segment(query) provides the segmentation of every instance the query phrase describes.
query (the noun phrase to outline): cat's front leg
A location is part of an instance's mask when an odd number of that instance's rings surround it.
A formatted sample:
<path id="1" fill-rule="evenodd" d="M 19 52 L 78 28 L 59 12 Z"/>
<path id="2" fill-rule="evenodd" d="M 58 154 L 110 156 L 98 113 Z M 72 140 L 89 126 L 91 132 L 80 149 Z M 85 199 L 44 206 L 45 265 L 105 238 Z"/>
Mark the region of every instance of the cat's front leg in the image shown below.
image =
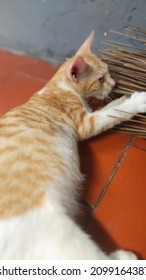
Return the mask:
<path id="1" fill-rule="evenodd" d="M 82 121 L 78 126 L 78 134 L 80 139 L 86 139 L 90 137 L 94 136 L 102 132 L 114 127 L 116 125 L 120 124 L 121 122 L 129 120 L 134 114 L 141 113 L 145 113 L 146 111 L 146 92 L 136 92 L 129 97 L 123 97 L 117 101 L 117 100 L 114 101 L 102 109 L 93 113 L 86 113 L 82 119 Z"/>
<path id="2" fill-rule="evenodd" d="M 136 92 L 129 97 L 123 97 L 119 99 L 112 102 L 111 103 L 111 104 L 106 106 L 104 109 L 99 112 L 100 115 L 103 120 L 103 127 L 102 127 L 104 130 L 111 128 L 119 124 L 124 121 L 126 121 L 133 117 L 134 114 L 141 113 L 145 113 L 146 111 L 146 92 Z"/>
<path id="3" fill-rule="evenodd" d="M 135 92 L 129 97 L 124 96 L 110 103 L 110 104 L 105 107 L 105 111 L 108 107 L 113 108 L 118 109 L 118 108 L 126 112 L 128 112 L 132 114 L 133 115 L 139 113 L 145 113 L 146 111 L 146 92 Z M 128 118 L 127 114 L 125 114 L 125 119 L 127 115 L 127 119 Z M 110 105 L 111 103 L 111 106 L 108 106 Z"/>

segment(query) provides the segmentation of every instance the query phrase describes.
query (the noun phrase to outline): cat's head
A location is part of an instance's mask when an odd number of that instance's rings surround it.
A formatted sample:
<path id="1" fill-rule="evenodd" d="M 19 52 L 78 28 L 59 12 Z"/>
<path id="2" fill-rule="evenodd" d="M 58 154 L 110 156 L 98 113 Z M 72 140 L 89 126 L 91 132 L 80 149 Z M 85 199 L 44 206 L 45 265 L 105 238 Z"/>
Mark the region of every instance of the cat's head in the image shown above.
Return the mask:
<path id="1" fill-rule="evenodd" d="M 81 96 L 86 97 L 95 97 L 99 99 L 103 99 L 110 93 L 113 88 L 115 84 L 114 80 L 111 78 L 108 69 L 107 65 L 92 53 L 91 48 L 94 35 L 94 34 L 93 30 L 88 37 L 76 53 L 75 56 L 65 62 L 63 66 L 64 73 L 63 82 L 77 92 L 81 94 Z"/>

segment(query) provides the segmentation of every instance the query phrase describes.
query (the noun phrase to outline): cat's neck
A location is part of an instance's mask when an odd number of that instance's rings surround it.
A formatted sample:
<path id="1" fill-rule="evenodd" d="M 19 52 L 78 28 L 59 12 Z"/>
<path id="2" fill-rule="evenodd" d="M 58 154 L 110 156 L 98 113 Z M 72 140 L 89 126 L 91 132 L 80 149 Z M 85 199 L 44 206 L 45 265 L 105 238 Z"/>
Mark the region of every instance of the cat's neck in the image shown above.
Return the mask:
<path id="1" fill-rule="evenodd" d="M 69 92 L 74 95 L 78 97 L 81 101 L 82 99 L 82 98 L 80 94 L 75 90 L 66 82 L 62 79 L 54 79 L 54 78 L 50 80 L 42 89 L 37 92 L 38 95 L 42 96 L 46 94 L 51 93 L 53 94 L 54 90 L 56 92 L 57 88 L 63 95 L 63 92 Z"/>
<path id="2" fill-rule="evenodd" d="M 57 87 L 58 88 L 64 91 L 67 91 L 79 96 L 79 93 L 73 89 L 73 88 L 63 81 L 59 81 L 59 83 L 58 81 L 56 85 Z"/>

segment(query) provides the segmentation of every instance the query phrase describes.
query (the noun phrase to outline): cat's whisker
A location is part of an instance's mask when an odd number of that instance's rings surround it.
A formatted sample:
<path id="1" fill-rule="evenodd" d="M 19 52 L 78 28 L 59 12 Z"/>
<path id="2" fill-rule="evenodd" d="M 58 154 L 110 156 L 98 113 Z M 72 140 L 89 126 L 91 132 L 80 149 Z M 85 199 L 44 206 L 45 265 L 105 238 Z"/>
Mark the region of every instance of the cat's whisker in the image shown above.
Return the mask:
<path id="1" fill-rule="evenodd" d="M 109 101 L 108 97 L 104 97 L 106 98 L 104 99 L 106 104 L 110 103 L 109 102 Z"/>
<path id="2" fill-rule="evenodd" d="M 113 99 L 109 96 L 111 95 L 107 95 L 104 100 L 105 100 L 106 104 L 109 104 L 112 100 Z"/>
<path id="3" fill-rule="evenodd" d="M 111 102 L 112 100 L 112 99 L 109 95 L 108 97 L 108 101 Z"/>

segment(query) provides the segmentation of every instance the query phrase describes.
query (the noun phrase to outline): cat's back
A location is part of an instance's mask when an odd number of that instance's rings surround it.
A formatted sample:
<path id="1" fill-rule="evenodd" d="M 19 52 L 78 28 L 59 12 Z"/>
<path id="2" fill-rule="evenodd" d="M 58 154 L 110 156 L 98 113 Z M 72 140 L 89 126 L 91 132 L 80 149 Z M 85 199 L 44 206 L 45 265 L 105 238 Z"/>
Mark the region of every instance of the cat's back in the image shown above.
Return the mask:
<path id="1" fill-rule="evenodd" d="M 44 108 L 37 106 L 36 111 L 29 103 L 12 110 L 2 117 L 0 119 L 0 218 L 6 218 L 25 213 L 28 210 L 38 207 L 43 204 L 50 189 L 57 189 L 56 184 L 61 184 L 66 176 L 66 183 L 72 178 L 68 168 L 71 168 L 72 164 L 75 165 L 77 153 L 76 142 L 74 136 L 73 129 L 68 124 L 59 122 L 55 120 L 55 116 L 50 114 L 46 116 L 46 112 Z"/>
<path id="2" fill-rule="evenodd" d="M 27 118 L 16 109 L 11 111 L 4 116 L 0 120 L 0 192 L 0 217 L 7 217 L 20 214 L 24 212 L 30 208 L 37 207 L 41 202 L 43 198 L 45 189 L 44 188 L 45 182 L 50 179 L 49 175 L 46 170 L 48 169 L 48 163 L 46 158 L 49 152 L 51 153 L 52 149 L 48 144 L 49 138 L 45 137 L 45 128 L 41 129 L 37 124 L 27 120 Z"/>

